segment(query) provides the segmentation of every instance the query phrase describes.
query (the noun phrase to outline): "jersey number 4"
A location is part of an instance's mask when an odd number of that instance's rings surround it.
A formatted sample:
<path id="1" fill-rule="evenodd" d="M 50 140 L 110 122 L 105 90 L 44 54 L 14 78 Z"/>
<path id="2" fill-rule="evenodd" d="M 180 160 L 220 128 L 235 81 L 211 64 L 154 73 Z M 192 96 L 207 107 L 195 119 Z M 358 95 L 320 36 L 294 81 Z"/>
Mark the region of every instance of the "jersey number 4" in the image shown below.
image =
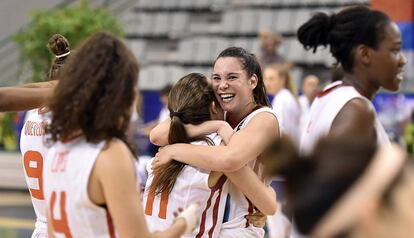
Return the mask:
<path id="1" fill-rule="evenodd" d="M 32 188 L 28 184 L 30 192 L 32 196 L 33 197 L 40 200 L 44 200 L 43 183 L 43 177 L 42 173 L 43 169 L 43 158 L 41 154 L 39 152 L 35 151 L 28 151 L 24 154 L 23 158 L 24 166 L 26 174 L 29 178 L 33 178 L 38 180 L 38 189 Z M 37 165 L 33 168 L 32 166 L 33 164 Z"/>
<path id="2" fill-rule="evenodd" d="M 50 204 L 50 221 L 52 225 L 54 232 L 58 233 L 62 233 L 64 234 L 66 238 L 72 238 L 72 235 L 69 228 L 66 209 L 66 192 L 64 191 L 60 192 L 59 197 L 60 197 L 58 205 L 58 209 L 60 213 L 60 218 L 59 220 L 55 218 L 54 213 L 55 210 L 57 193 L 54 190 L 51 195 Z"/>

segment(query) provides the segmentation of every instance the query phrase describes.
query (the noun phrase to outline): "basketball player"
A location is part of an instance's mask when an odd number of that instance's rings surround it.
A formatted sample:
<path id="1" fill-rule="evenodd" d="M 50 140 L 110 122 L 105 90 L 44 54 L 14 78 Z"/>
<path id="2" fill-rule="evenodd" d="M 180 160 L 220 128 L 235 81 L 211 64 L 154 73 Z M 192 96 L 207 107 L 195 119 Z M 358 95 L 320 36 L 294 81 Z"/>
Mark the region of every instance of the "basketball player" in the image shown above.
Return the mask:
<path id="1" fill-rule="evenodd" d="M 261 166 L 256 160 L 260 155 L 263 149 L 273 140 L 279 137 L 279 128 L 276 116 L 270 105 L 264 86 L 260 65 L 254 55 L 239 47 L 230 47 L 220 53 L 214 64 L 212 79 L 212 84 L 215 95 L 225 113 L 225 119 L 234 128 L 235 132 L 226 146 L 203 146 L 184 144 L 168 145 L 161 149 L 153 163 L 155 168 L 173 159 L 185 163 L 204 169 L 229 173 L 239 170 L 248 164 L 260 178 L 264 179 Z M 220 237 L 264 237 L 264 229 L 247 224 L 245 216 L 249 214 L 253 214 L 256 209 L 246 197 L 255 197 L 254 192 L 246 187 L 234 185 L 229 185 L 230 201 L 228 219 L 223 223 Z M 151 137 L 153 142 L 159 145 L 164 145 L 168 143 L 159 131 L 155 131 Z M 238 227 L 238 231 L 233 230 Z"/>
<path id="2" fill-rule="evenodd" d="M 197 229 L 187 237 L 218 237 L 221 227 L 227 195 L 227 178 L 221 173 L 203 170 L 174 161 L 167 164 L 154 171 L 148 166 L 150 176 L 145 190 L 144 201 L 149 226 L 154 228 L 165 227 L 171 222 L 172 211 L 181 206 L 185 206 L 190 201 L 198 201 L 203 209 L 201 222 Z M 192 73 L 181 78 L 172 89 L 169 96 L 169 109 L 171 117 L 169 139 L 170 144 L 184 142 L 201 145 L 220 145 L 221 139 L 216 133 L 210 134 L 202 140 L 195 141 L 186 133 L 185 124 L 198 125 L 211 119 L 222 119 L 223 113 L 217 103 L 214 93 L 205 76 L 200 74 Z M 256 197 L 260 197 L 265 194 L 267 189 L 250 168 L 246 167 L 249 171 L 241 173 L 237 179 L 242 180 L 256 181 L 256 185 L 250 188 L 257 190 Z M 227 128 L 221 130 L 226 130 L 223 140 L 228 142 L 234 131 L 226 122 Z M 266 202 L 275 205 L 276 200 L 273 196 Z M 230 175 L 230 181 L 235 180 Z M 256 188 L 261 186 L 262 191 Z M 248 182 L 243 186 L 249 186 Z"/>
<path id="3" fill-rule="evenodd" d="M 33 238 L 47 237 L 47 222 L 46 205 L 44 197 L 43 184 L 43 165 L 48 149 L 44 142 L 45 127 L 48 122 L 50 117 L 47 108 L 43 107 L 28 112 L 29 115 L 23 127 L 21 134 L 20 146 L 23 159 L 24 170 L 26 182 L 30 192 L 33 207 L 35 211 L 36 217 L 35 229 L 32 235 Z M 49 80 L 56 80 L 63 65 L 70 52 L 69 43 L 62 35 L 56 34 L 48 40 L 48 48 L 56 57 L 52 65 L 49 75 Z M 36 86 L 33 83 L 30 87 Z"/>
<path id="4" fill-rule="evenodd" d="M 381 88 L 393 91 L 398 90 L 403 78 L 403 69 L 407 61 L 401 51 L 402 43 L 401 34 L 396 24 L 390 20 L 388 16 L 381 12 L 364 6 L 354 6 L 346 8 L 338 13 L 330 15 L 323 13 L 318 13 L 299 28 L 298 33 L 298 38 L 305 48 L 315 51 L 320 46 L 329 46 L 331 52 L 342 68 L 344 72 L 342 80 L 330 84 L 317 97 L 311 107 L 309 118 L 302 136 L 300 150 L 304 153 L 310 152 L 319 138 L 328 134 L 333 136 L 346 135 L 357 137 L 369 141 L 375 141 L 379 144 L 388 144 L 389 140 L 383 127 L 379 121 L 371 101 Z"/>
<path id="5" fill-rule="evenodd" d="M 49 107 L 53 116 L 49 128 L 50 140 L 54 142 L 48 153 L 44 166 L 44 192 L 47 205 L 49 235 L 59 237 L 130 237 L 179 237 L 185 232 L 191 232 L 198 219 L 196 206 L 191 206 L 181 214 L 170 228 L 162 232 L 149 233 L 140 200 L 140 192 L 137 188 L 132 149 L 126 138 L 125 133 L 128 127 L 136 94 L 138 65 L 133 55 L 121 40 L 108 33 L 96 33 L 79 47 L 76 53 L 71 56 L 62 72 Z"/>

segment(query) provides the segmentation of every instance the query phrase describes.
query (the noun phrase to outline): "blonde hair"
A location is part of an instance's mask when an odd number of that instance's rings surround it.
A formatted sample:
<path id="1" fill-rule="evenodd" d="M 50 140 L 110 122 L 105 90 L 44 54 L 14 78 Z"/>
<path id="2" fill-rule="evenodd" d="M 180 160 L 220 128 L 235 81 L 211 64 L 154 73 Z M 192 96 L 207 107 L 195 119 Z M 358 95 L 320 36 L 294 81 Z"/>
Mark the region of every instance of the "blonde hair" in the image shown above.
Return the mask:
<path id="1" fill-rule="evenodd" d="M 289 90 L 295 98 L 297 101 L 298 99 L 298 92 L 296 84 L 291 75 L 289 66 L 285 64 L 271 64 L 267 66 L 266 65 L 266 69 L 272 69 L 278 72 L 279 76 L 285 78 L 285 88 Z"/>

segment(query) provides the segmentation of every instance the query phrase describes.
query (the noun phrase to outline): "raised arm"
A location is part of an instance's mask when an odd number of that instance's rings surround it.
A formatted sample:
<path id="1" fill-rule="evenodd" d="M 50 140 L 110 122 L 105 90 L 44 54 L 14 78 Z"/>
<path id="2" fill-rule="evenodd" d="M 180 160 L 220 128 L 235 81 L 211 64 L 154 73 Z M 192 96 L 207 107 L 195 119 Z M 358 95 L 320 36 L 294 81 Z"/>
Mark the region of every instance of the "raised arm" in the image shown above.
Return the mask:
<path id="1" fill-rule="evenodd" d="M 258 114 L 251 120 L 247 126 L 234 134 L 227 146 L 201 146 L 186 144 L 177 144 L 165 146 L 157 155 L 157 160 L 154 160 L 153 166 L 156 167 L 162 164 L 166 163 L 172 159 L 208 170 L 224 172 L 232 172 L 240 169 L 250 161 L 256 159 L 270 142 L 279 136 L 279 127 L 276 117 L 270 113 L 263 112 Z"/>
<path id="2" fill-rule="evenodd" d="M 53 87 L 37 88 L 11 87 L 0 87 L 0 111 L 23 111 L 32 109 L 43 106 L 52 95 L 53 93 Z"/>
<path id="3" fill-rule="evenodd" d="M 44 82 L 31 83 L 25 84 L 17 86 L 17 87 L 28 88 L 52 88 L 57 84 L 57 80 L 53 80 Z"/>

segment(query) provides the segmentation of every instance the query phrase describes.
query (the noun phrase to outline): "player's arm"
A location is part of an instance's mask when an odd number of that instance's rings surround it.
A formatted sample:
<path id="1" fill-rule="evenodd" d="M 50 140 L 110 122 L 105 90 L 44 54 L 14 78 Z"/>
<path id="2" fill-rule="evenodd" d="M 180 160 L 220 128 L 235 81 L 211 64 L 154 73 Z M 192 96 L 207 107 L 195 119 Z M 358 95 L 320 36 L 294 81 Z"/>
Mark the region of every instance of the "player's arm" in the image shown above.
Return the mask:
<path id="1" fill-rule="evenodd" d="M 184 219 L 178 219 L 168 230 L 161 232 L 157 232 L 150 234 L 147 227 L 143 209 L 140 199 L 140 191 L 137 190 L 134 166 L 130 152 L 124 143 L 118 140 L 112 140 L 107 149 L 100 154 L 95 165 L 94 172 L 101 186 L 105 202 L 113 218 L 114 224 L 121 237 L 180 237 L 186 229 L 186 223 Z"/>
<path id="2" fill-rule="evenodd" d="M 52 88 L 56 86 L 57 82 L 57 80 L 51 80 L 49 81 L 43 82 L 31 83 L 20 85 L 16 87 L 31 88 Z"/>
<path id="3" fill-rule="evenodd" d="M 277 209 L 276 194 L 274 190 L 270 186 L 266 186 L 258 177 L 254 171 L 252 170 L 250 166 L 247 165 L 234 172 L 224 173 L 231 181 L 263 214 L 268 215 L 274 215 Z"/>
<path id="4" fill-rule="evenodd" d="M 185 144 L 176 144 L 166 146 L 157 153 L 156 158 L 153 162 L 153 167 L 156 168 L 172 159 L 208 170 L 223 172 L 232 172 L 240 169 L 250 161 L 257 158 L 270 142 L 279 136 L 279 127 L 276 117 L 270 113 L 263 112 L 256 115 L 245 128 L 235 133 L 231 138 L 227 146 L 208 146 Z"/>
<path id="5" fill-rule="evenodd" d="M 24 111 L 43 106 L 53 94 L 53 88 L 33 88 L 11 87 L 0 87 L 0 111 Z"/>
<path id="6" fill-rule="evenodd" d="M 359 98 L 355 98 L 346 103 L 337 115 L 334 120 L 331 127 L 329 134 L 330 136 L 337 137 L 349 136 L 358 138 L 367 141 L 375 143 L 377 138 L 376 134 L 375 125 L 375 113 L 373 109 L 366 100 Z"/>
<path id="7" fill-rule="evenodd" d="M 225 142 L 231 137 L 232 133 L 233 132 L 229 133 L 229 128 L 232 132 L 232 129 L 228 123 L 224 121 L 218 120 L 208 121 L 203 123 L 199 125 L 193 125 L 189 124 L 185 125 L 186 130 L 190 137 L 194 137 L 206 135 L 216 132 L 222 137 Z M 171 120 L 167 120 L 157 125 L 154 129 L 152 129 L 149 136 L 151 143 L 159 146 L 163 146 L 168 145 L 168 137 L 170 125 Z"/>

